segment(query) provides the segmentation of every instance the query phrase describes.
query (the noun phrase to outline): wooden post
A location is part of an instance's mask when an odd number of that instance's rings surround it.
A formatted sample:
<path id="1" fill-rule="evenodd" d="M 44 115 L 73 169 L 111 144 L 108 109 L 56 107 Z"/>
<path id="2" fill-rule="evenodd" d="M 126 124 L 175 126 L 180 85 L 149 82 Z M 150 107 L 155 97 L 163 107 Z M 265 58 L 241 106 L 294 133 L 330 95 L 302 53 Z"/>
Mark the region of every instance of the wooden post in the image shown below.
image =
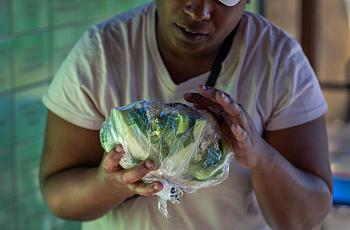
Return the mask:
<path id="1" fill-rule="evenodd" d="M 317 0 L 302 0 L 302 25 L 301 40 L 301 44 L 305 53 L 309 60 L 309 61 L 316 73 L 317 72 L 316 65 L 316 43 L 317 21 Z"/>

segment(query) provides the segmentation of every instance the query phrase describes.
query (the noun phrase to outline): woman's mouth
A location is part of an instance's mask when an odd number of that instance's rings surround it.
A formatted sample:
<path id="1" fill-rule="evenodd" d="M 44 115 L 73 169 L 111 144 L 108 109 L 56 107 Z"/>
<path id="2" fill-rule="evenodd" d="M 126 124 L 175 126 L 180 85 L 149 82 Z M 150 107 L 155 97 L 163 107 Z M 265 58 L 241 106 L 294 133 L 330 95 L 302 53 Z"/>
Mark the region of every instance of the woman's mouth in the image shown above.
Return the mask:
<path id="1" fill-rule="evenodd" d="M 199 31 L 196 31 L 187 27 L 179 25 L 175 23 L 175 25 L 177 29 L 187 40 L 194 41 L 199 41 L 203 40 L 207 38 L 209 34 L 208 33 L 204 33 Z"/>

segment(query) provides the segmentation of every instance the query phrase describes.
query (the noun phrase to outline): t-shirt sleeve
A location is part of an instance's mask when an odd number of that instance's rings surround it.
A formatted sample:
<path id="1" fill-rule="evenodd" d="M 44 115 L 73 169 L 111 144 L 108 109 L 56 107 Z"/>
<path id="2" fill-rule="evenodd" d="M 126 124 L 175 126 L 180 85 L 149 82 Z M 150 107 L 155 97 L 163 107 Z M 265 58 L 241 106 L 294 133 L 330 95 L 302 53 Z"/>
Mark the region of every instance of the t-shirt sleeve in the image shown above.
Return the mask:
<path id="1" fill-rule="evenodd" d="M 99 130 L 103 119 L 104 119 L 99 106 L 98 97 L 98 85 L 101 84 L 99 76 L 104 73 L 103 60 L 99 57 L 102 57 L 102 50 L 100 44 L 100 38 L 96 28 L 93 27 L 88 30 L 76 44 L 57 72 L 47 91 L 43 96 L 42 101 L 47 108 L 54 113 L 65 120 L 78 126 L 88 129 L 95 130 Z"/>
<path id="2" fill-rule="evenodd" d="M 285 48 L 279 54 L 279 62 L 277 68 L 273 96 L 273 108 L 269 119 L 265 127 L 266 130 L 277 130 L 299 125 L 313 120 L 321 116 L 326 113 L 328 108 L 317 79 L 313 70 L 303 52 L 299 44 L 293 40 L 289 40 Z"/>

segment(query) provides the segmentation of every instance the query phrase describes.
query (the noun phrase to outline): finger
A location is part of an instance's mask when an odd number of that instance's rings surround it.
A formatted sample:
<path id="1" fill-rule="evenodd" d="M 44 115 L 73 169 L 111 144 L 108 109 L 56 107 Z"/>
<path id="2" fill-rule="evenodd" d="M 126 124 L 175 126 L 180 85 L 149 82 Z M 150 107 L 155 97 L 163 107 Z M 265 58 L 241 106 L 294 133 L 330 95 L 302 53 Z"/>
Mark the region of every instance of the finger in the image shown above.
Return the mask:
<path id="1" fill-rule="evenodd" d="M 225 112 L 234 117 L 238 120 L 240 125 L 243 127 L 247 127 L 248 123 L 247 115 L 243 108 L 240 104 L 236 102 L 226 93 L 222 91 L 218 90 L 217 89 L 215 97 L 217 102 L 221 105 Z"/>
<path id="2" fill-rule="evenodd" d="M 117 147 L 113 150 L 105 155 L 103 161 L 103 167 L 106 171 L 111 172 L 116 171 L 120 169 L 119 162 L 121 158 L 124 153 L 123 148 L 122 149 L 121 145 L 117 145 Z"/>
<path id="3" fill-rule="evenodd" d="M 189 102 L 192 103 L 195 108 L 199 110 L 206 110 L 209 112 L 213 112 L 219 115 L 223 115 L 224 110 L 221 105 L 215 102 L 208 98 L 206 98 L 203 96 L 197 93 L 190 93 L 192 94 L 187 94 L 183 97 Z"/>
<path id="4" fill-rule="evenodd" d="M 123 183 L 127 184 L 131 184 L 136 182 L 142 179 L 146 174 L 154 169 L 155 165 L 154 161 L 148 160 L 141 163 L 137 166 L 133 168 L 120 171 L 120 178 Z"/>
<path id="5" fill-rule="evenodd" d="M 197 109 L 198 110 L 204 110 L 208 109 L 208 107 L 200 104 L 193 104 L 193 107 Z"/>
<path id="6" fill-rule="evenodd" d="M 222 115 L 223 113 L 218 108 L 220 108 L 226 112 L 230 115 L 236 118 L 241 120 L 244 116 L 242 116 L 241 109 L 238 103 L 234 102 L 234 100 L 226 93 L 218 89 L 207 86 L 200 85 L 198 88 L 199 94 L 209 99 L 215 105 L 215 109 L 219 111 Z M 244 118 L 241 123 L 243 124 L 244 122 Z"/>
<path id="7" fill-rule="evenodd" d="M 149 183 L 145 183 L 141 181 L 139 181 L 132 184 L 129 184 L 128 186 L 130 190 L 139 195 L 146 196 L 150 196 L 155 194 L 163 189 L 163 186 L 161 182 L 157 181 L 158 182 Z"/>
<path id="8" fill-rule="evenodd" d="M 232 124 L 232 120 L 230 115 L 225 112 L 222 106 L 218 104 L 207 98 L 204 98 L 204 101 L 208 104 L 205 104 L 197 102 L 203 100 L 203 96 L 199 94 L 195 93 L 189 93 L 184 95 L 185 100 L 187 97 L 187 101 L 193 103 L 193 107 L 194 107 L 199 110 L 205 110 L 216 120 L 219 125 L 219 126 L 223 126 L 228 125 L 229 128 Z M 228 133 L 232 133 L 229 130 Z"/>
<path id="9" fill-rule="evenodd" d="M 213 101 L 209 98 L 206 97 L 198 93 L 188 93 L 184 94 L 184 99 L 189 102 L 195 104 L 200 104 L 207 107 L 217 107 L 221 106 L 217 103 Z"/>
<path id="10" fill-rule="evenodd" d="M 205 105 L 199 104 L 193 104 L 193 107 L 197 109 L 198 110 L 205 110 L 209 113 L 213 115 L 214 117 L 218 116 L 222 116 L 227 113 L 222 109 L 224 108 L 217 106 L 213 107 L 215 106 L 209 106 L 209 107 Z"/>
<path id="11" fill-rule="evenodd" d="M 213 100 L 213 99 L 215 100 L 216 89 L 212 87 L 204 85 L 199 85 L 197 88 L 198 92 L 205 97 Z"/>
<path id="12" fill-rule="evenodd" d="M 239 148 L 244 149 L 248 147 L 250 143 L 249 142 L 248 134 L 247 133 L 237 122 L 233 122 L 231 126 L 231 130 L 236 140 L 236 142 Z"/>

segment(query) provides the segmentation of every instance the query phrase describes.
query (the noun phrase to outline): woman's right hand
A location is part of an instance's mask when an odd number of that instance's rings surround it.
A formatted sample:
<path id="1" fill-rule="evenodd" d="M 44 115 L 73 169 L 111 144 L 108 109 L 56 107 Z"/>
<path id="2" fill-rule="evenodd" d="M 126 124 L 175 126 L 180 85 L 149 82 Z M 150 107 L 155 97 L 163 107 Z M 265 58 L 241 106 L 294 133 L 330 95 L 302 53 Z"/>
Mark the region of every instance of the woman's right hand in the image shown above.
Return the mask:
<path id="1" fill-rule="evenodd" d="M 135 195 L 148 196 L 152 195 L 162 190 L 162 186 L 161 182 L 145 183 L 140 180 L 146 175 L 146 174 L 154 169 L 155 165 L 153 161 L 149 160 L 145 160 L 135 167 L 130 169 L 123 169 L 119 164 L 121 158 L 124 153 L 123 147 L 119 143 L 116 148 L 107 154 L 105 154 L 100 164 L 98 172 L 98 180 L 102 183 L 103 187 L 107 188 L 113 193 L 114 191 L 120 193 L 130 194 L 129 198 L 130 197 Z"/>

